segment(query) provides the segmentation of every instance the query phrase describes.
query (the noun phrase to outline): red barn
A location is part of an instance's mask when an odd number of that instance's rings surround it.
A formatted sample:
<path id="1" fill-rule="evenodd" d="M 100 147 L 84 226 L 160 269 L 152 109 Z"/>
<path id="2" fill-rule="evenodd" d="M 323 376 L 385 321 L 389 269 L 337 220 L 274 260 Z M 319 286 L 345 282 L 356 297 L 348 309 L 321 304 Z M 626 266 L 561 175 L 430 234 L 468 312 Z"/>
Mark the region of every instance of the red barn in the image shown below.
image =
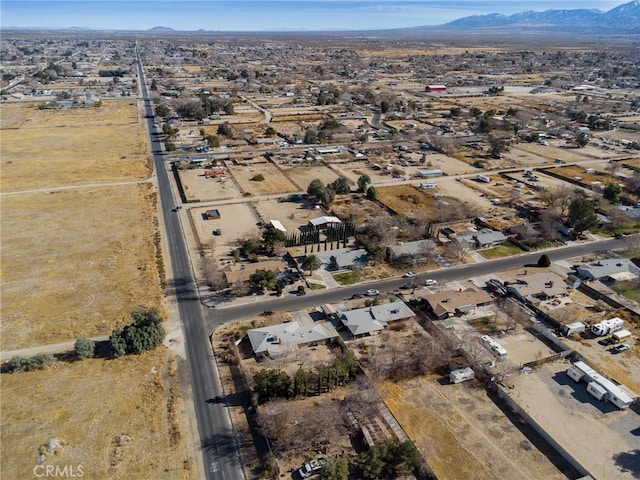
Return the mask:
<path id="1" fill-rule="evenodd" d="M 425 92 L 446 92 L 448 88 L 444 85 L 427 85 L 425 88 Z"/>

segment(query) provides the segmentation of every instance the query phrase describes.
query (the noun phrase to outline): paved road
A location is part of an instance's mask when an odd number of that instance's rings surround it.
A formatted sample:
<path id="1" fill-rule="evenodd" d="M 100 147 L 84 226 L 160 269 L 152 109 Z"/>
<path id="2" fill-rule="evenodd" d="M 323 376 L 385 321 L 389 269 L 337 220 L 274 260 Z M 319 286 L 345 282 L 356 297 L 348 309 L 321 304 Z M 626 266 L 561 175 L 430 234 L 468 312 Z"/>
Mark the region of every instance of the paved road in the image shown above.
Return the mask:
<path id="1" fill-rule="evenodd" d="M 144 100 L 145 111 L 152 148 L 167 243 L 174 277 L 173 284 L 185 335 L 185 346 L 191 379 L 192 393 L 201 441 L 204 464 L 207 480 L 228 480 L 245 479 L 229 414 L 224 405 L 215 402 L 207 403 L 207 400 L 223 395 L 219 374 L 208 337 L 210 330 L 206 328 L 204 311 L 199 299 L 188 252 L 178 214 L 173 211 L 174 203 L 169 176 L 157 127 L 154 126 L 153 109 L 148 93 L 141 61 L 138 54 L 139 78 Z"/>
<path id="2" fill-rule="evenodd" d="M 397 289 L 409 281 L 405 278 L 394 278 L 370 282 L 365 285 L 344 286 L 333 290 L 312 291 L 301 297 L 294 295 L 279 298 L 274 296 L 251 303 L 226 307 L 223 303 L 209 310 L 208 326 L 212 330 L 227 322 L 257 315 L 266 310 L 281 311 L 287 311 L 318 306 L 328 303 L 336 303 L 348 298 L 355 293 L 363 293 L 368 288 L 375 288 L 384 293 Z M 426 274 L 421 274 L 421 278 L 432 278 L 441 283 L 457 280 L 465 280 L 475 276 L 488 275 L 498 272 L 522 267 L 527 264 L 536 263 L 542 252 L 536 252 L 479 263 L 439 270 Z M 561 247 L 544 251 L 554 261 L 593 254 L 593 252 L 625 248 L 623 240 L 612 239 Z"/>

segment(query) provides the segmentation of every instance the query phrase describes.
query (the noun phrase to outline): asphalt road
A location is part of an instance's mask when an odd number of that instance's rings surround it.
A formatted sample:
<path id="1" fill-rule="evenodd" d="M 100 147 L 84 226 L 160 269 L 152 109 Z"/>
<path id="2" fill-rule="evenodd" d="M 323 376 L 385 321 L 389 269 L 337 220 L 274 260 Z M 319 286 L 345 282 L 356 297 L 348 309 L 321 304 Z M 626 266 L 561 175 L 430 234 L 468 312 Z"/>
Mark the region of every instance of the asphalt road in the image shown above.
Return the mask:
<path id="1" fill-rule="evenodd" d="M 174 210 L 175 206 L 168 172 L 158 128 L 154 126 L 155 122 L 152 103 L 149 98 L 141 61 L 138 55 L 139 78 L 142 89 L 146 120 L 151 142 L 158 185 L 161 209 L 174 278 L 173 283 L 180 316 L 183 324 L 186 351 L 192 388 L 192 393 L 201 441 L 202 452 L 207 480 L 226 480 L 245 479 L 229 414 L 223 404 L 207 401 L 223 395 L 219 374 L 211 346 L 208 339 L 210 330 L 205 323 L 205 314 L 199 298 L 191 264 L 180 221 L 180 215 Z"/>
<path id="2" fill-rule="evenodd" d="M 227 322 L 255 316 L 267 310 L 278 311 L 287 311 L 307 308 L 342 301 L 357 293 L 363 294 L 368 288 L 374 288 L 383 293 L 392 291 L 409 282 L 408 278 L 392 278 L 351 286 L 346 286 L 336 289 L 328 290 L 312 291 L 303 296 L 291 295 L 278 298 L 274 296 L 250 303 L 227 307 L 222 303 L 208 310 L 208 326 L 212 330 Z M 418 278 L 422 280 L 430 278 L 442 283 L 457 280 L 469 279 L 476 276 L 487 275 L 502 271 L 523 267 L 527 264 L 535 264 L 543 252 L 538 251 L 533 253 L 503 258 L 485 262 L 439 270 L 426 274 L 421 274 Z M 554 261 L 583 256 L 596 252 L 624 248 L 623 240 L 610 239 L 601 241 L 572 245 L 544 251 Z"/>

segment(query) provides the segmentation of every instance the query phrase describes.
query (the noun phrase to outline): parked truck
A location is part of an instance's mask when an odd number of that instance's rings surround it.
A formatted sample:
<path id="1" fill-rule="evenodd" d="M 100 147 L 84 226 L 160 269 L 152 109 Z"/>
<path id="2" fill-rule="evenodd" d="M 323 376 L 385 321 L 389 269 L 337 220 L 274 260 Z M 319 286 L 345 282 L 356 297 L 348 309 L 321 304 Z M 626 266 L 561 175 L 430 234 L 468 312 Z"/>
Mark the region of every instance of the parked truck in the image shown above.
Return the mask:
<path id="1" fill-rule="evenodd" d="M 624 325 L 624 321 L 618 317 L 614 317 L 614 318 L 603 321 L 591 326 L 591 331 L 597 336 L 603 336 L 611 334 L 617 331 L 622 329 Z"/>

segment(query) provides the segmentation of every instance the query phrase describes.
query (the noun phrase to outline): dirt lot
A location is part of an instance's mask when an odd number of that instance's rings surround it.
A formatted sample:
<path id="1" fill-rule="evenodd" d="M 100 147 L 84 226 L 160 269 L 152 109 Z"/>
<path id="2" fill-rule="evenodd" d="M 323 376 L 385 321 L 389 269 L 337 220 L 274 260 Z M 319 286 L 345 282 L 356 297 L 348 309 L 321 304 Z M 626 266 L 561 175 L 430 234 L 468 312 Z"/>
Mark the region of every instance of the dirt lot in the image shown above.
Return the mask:
<path id="1" fill-rule="evenodd" d="M 306 208 L 304 203 L 300 202 L 279 202 L 277 200 L 261 201 L 256 204 L 256 209 L 262 217 L 266 223 L 272 219 L 281 221 L 288 233 L 297 232 L 299 227 L 307 224 L 310 219 L 319 217 L 325 214 L 324 210 L 319 210 Z"/>
<path id="2" fill-rule="evenodd" d="M 214 256 L 221 259 L 225 257 L 225 262 L 231 259 L 231 251 L 238 246 L 237 240 L 253 236 L 259 236 L 259 230 L 256 224 L 258 220 L 251 209 L 250 204 L 240 203 L 213 207 L 220 212 L 220 218 L 204 220 L 202 215 L 210 208 L 196 208 L 188 209 L 187 215 L 191 216 L 200 242 L 209 246 L 213 245 Z M 219 228 L 223 234 L 219 236 L 213 236 L 212 231 Z"/>
<path id="3" fill-rule="evenodd" d="M 298 185 L 304 192 L 313 179 L 319 179 L 324 183 L 330 183 L 338 178 L 339 174 L 335 172 L 323 165 L 317 166 L 291 167 L 281 166 L 282 171 L 290 178 L 293 183 Z"/>
<path id="4" fill-rule="evenodd" d="M 80 335 L 91 336 L 108 334 L 112 329 L 129 321 L 129 313 L 137 305 L 157 305 L 161 299 L 153 240 L 155 194 L 150 185 L 134 185 L 5 196 L 3 200 L 2 243 L 2 306 L 1 349 L 10 350 L 33 345 L 70 341 Z"/>
<path id="5" fill-rule="evenodd" d="M 62 363 L 42 371 L 2 374 L 2 395 L 0 399 L 0 413 L 3 451 L 12 453 L 2 456 L 1 467 L 2 477 L 16 479 L 36 478 L 39 448 L 51 439 L 62 439 L 63 447 L 57 455 L 49 455 L 42 465 L 72 466 L 79 477 L 80 465 L 85 478 L 100 479 L 150 478 L 163 479 L 191 479 L 197 476 L 191 460 L 196 454 L 195 448 L 188 449 L 179 419 L 183 414 L 183 402 L 177 385 L 176 366 L 171 353 L 162 347 L 154 351 L 138 356 L 130 356 L 112 360 L 92 359 L 81 362 Z"/>
<path id="6" fill-rule="evenodd" d="M 195 200 L 208 201 L 224 200 L 241 197 L 242 193 L 233 181 L 230 175 L 226 175 L 223 180 L 221 177 L 217 178 L 207 178 L 203 175 L 206 169 L 191 169 L 187 170 L 179 170 L 180 177 L 185 193 L 187 200 L 191 201 Z"/>
<path id="7" fill-rule="evenodd" d="M 233 176 L 243 192 L 248 192 L 254 195 L 259 195 L 294 192 L 299 190 L 297 186 L 287 179 L 276 166 L 271 163 L 255 163 L 249 166 L 228 166 L 228 170 Z M 264 181 L 253 181 L 251 178 L 261 173 L 264 177 Z"/>
<path id="8" fill-rule="evenodd" d="M 440 378 L 435 376 L 424 376 L 394 384 L 386 383 L 382 388 L 386 403 L 424 456 L 439 479 L 451 479 L 470 478 L 477 479 L 538 478 L 561 479 L 565 477 L 545 456 L 530 443 L 527 439 L 488 397 L 485 390 L 473 381 L 452 386 L 449 382 L 439 383 Z"/>
<path id="9" fill-rule="evenodd" d="M 377 199 L 390 208 L 400 214 L 410 216 L 420 211 L 429 211 L 435 209 L 438 201 L 421 189 L 408 185 L 396 185 L 391 187 L 379 187 L 376 189 L 377 193 Z"/>
<path id="10" fill-rule="evenodd" d="M 636 454 L 638 445 L 637 437 L 638 413 L 631 409 L 620 411 L 614 406 L 600 402 L 587 393 L 585 383 L 576 383 L 567 376 L 565 372 L 569 366 L 569 362 L 556 362 L 544 366 L 527 375 L 521 374 L 511 377 L 510 382 L 515 387 L 508 391 L 527 412 L 544 428 L 577 460 L 598 478 L 608 478 L 627 479 L 638 478 L 640 467 Z"/>

